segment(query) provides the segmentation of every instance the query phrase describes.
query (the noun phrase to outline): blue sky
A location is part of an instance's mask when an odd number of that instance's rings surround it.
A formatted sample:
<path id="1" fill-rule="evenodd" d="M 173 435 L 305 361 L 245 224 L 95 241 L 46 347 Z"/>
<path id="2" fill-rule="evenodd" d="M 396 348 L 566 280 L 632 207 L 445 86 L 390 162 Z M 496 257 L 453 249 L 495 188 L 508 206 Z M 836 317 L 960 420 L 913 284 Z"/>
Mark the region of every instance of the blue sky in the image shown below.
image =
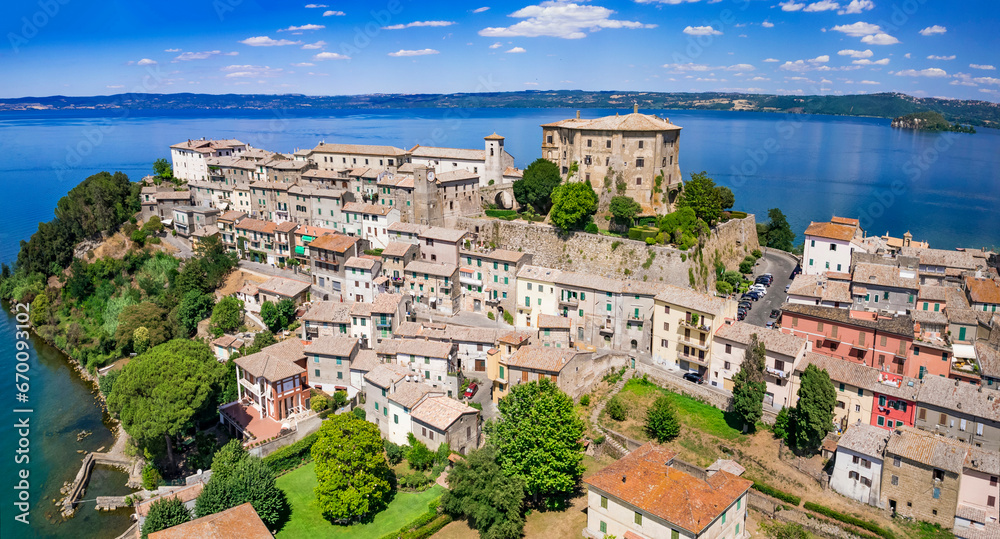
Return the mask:
<path id="1" fill-rule="evenodd" d="M 0 96 L 97 95 L 141 91 L 161 93 L 300 93 L 318 95 L 377 93 L 436 93 L 549 89 L 677 91 L 742 91 L 789 94 L 843 94 L 897 91 L 915 95 L 1000 101 L 1000 38 L 995 27 L 1000 17 L 1000 3 L 993 0 L 950 2 L 942 0 L 617 0 L 474 3 L 387 0 L 349 3 L 327 0 L 315 4 L 244 0 L 212 0 L 141 3 L 43 0 L 7 2 L 1 24 L 5 37 L 0 53 Z"/>

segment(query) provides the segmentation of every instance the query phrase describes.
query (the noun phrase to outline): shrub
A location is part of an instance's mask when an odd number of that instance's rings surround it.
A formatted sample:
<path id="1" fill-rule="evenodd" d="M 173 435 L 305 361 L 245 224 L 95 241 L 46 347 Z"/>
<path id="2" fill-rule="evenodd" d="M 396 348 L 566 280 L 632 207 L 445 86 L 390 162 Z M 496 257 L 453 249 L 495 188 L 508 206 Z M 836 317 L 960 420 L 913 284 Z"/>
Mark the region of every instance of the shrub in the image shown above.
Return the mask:
<path id="1" fill-rule="evenodd" d="M 509 311 L 504 311 L 503 314 L 503 318 L 506 323 L 510 325 L 513 325 L 514 321 L 513 315 L 511 315 Z"/>
<path id="2" fill-rule="evenodd" d="M 487 318 L 490 320 L 494 320 L 496 319 L 495 314 L 491 311 L 487 313 Z"/>
<path id="3" fill-rule="evenodd" d="M 357 417 L 360 419 L 365 420 L 366 418 L 366 413 L 363 407 L 356 407 L 352 409 L 352 413 Z"/>
<path id="4" fill-rule="evenodd" d="M 612 251 L 616 250 L 622 243 L 622 242 L 617 240 L 612 242 L 611 247 Z"/>
<path id="5" fill-rule="evenodd" d="M 485 215 L 496 218 L 511 217 L 516 217 L 518 213 L 514 210 L 490 209 L 485 210 Z"/>
<path id="6" fill-rule="evenodd" d="M 855 516 L 842 513 L 818 504 L 811 502 L 806 502 L 804 505 L 805 509 L 812 511 L 842 522 L 853 525 L 874 533 L 879 536 L 889 539 L 894 539 L 894 534 L 890 531 L 881 527 L 873 522 L 863 520 Z"/>
<path id="7" fill-rule="evenodd" d="M 263 458 L 264 463 L 277 475 L 291 470 L 312 459 L 311 452 L 312 447 L 318 438 L 318 434 L 314 433 L 293 444 L 280 449 Z"/>
<path id="8" fill-rule="evenodd" d="M 389 463 L 394 466 L 398 464 L 403 460 L 405 453 L 404 445 L 403 447 L 385 439 L 384 444 L 387 457 Z"/>
<path id="9" fill-rule="evenodd" d="M 744 274 L 749 274 L 753 272 L 754 262 L 749 262 L 745 260 L 740 263 L 739 267 L 739 271 Z"/>
<path id="10" fill-rule="evenodd" d="M 725 281 L 720 280 L 716 282 L 716 288 L 718 293 L 726 296 L 730 295 L 733 291 L 733 287 L 730 283 Z"/>
<path id="11" fill-rule="evenodd" d="M 745 212 L 739 211 L 730 211 L 730 218 L 735 219 L 742 219 L 747 217 L 749 215 Z"/>
<path id="12" fill-rule="evenodd" d="M 657 398 L 647 412 L 645 428 L 646 432 L 653 438 L 662 443 L 669 441 L 677 437 L 680 432 L 680 424 L 677 419 L 672 402 L 668 396 L 662 396 Z"/>
<path id="13" fill-rule="evenodd" d="M 417 489 L 430 483 L 431 481 L 430 477 L 426 474 L 418 471 L 416 471 L 402 477 L 400 480 L 400 484 L 403 488 L 412 489 Z"/>
<path id="14" fill-rule="evenodd" d="M 763 256 L 760 249 L 755 249 L 752 251 L 752 255 L 755 259 L 759 259 Z"/>
<path id="15" fill-rule="evenodd" d="M 584 229 L 585 232 L 588 233 L 594 234 L 598 234 L 599 232 L 598 226 L 594 223 L 591 222 L 586 225 Z"/>
<path id="16" fill-rule="evenodd" d="M 659 231 L 659 229 L 651 227 L 631 227 L 628 232 L 628 237 L 633 240 L 645 241 L 648 238 L 655 238 Z"/>
<path id="17" fill-rule="evenodd" d="M 794 506 L 798 506 L 801 501 L 801 498 L 792 494 L 782 491 L 760 482 L 754 481 L 753 484 L 753 488 L 758 491 L 788 503 Z"/>
<path id="18" fill-rule="evenodd" d="M 624 421 L 627 416 L 627 409 L 621 399 L 616 395 L 610 399 L 606 406 L 605 410 L 610 418 L 616 421 Z"/>
<path id="19" fill-rule="evenodd" d="M 142 476 L 143 488 L 147 490 L 155 490 L 159 485 L 160 481 L 162 481 L 162 477 L 156 466 L 151 462 L 147 462 L 142 470 Z"/>
<path id="20" fill-rule="evenodd" d="M 589 406 L 590 402 L 590 395 L 586 394 L 580 397 L 580 405 L 585 406 Z"/>
<path id="21" fill-rule="evenodd" d="M 328 407 L 328 401 L 326 397 L 322 395 L 316 395 L 311 397 L 310 404 L 311 409 L 315 412 L 320 412 L 324 410 Z"/>

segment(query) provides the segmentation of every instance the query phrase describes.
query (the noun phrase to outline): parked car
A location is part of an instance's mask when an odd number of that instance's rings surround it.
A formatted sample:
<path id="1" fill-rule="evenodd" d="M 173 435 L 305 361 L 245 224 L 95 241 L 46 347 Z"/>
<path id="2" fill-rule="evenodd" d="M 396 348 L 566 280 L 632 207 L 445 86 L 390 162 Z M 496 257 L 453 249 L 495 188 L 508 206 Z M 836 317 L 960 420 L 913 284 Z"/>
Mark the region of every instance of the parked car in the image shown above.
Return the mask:
<path id="1" fill-rule="evenodd" d="M 683 375 L 683 379 L 697 384 L 702 384 L 704 383 L 703 379 L 701 375 L 693 372 L 688 372 Z"/>
<path id="2" fill-rule="evenodd" d="M 748 301 L 743 301 L 738 304 L 738 306 L 743 308 L 747 311 L 751 310 L 752 308 L 752 303 Z"/>
<path id="3" fill-rule="evenodd" d="M 785 288 L 785 292 L 787 293 L 790 288 L 791 284 L 789 284 L 791 283 L 787 284 Z"/>
<path id="4" fill-rule="evenodd" d="M 762 294 L 766 294 L 767 290 L 766 286 L 762 284 L 755 284 L 750 287 L 750 291 L 758 291 L 762 293 Z"/>
<path id="5" fill-rule="evenodd" d="M 474 382 L 471 382 L 463 394 L 464 398 L 471 399 L 475 395 L 478 389 L 478 384 Z"/>
<path id="6" fill-rule="evenodd" d="M 781 311 L 776 309 L 771 311 L 769 317 L 773 319 L 775 319 L 779 317 L 781 313 L 779 312 Z"/>
<path id="7" fill-rule="evenodd" d="M 747 311 L 743 310 L 739 310 L 737 313 L 737 319 L 738 321 L 742 321 L 746 318 L 747 314 Z"/>
<path id="8" fill-rule="evenodd" d="M 766 324 L 766 328 L 771 329 L 773 329 L 775 324 L 775 321 L 768 321 Z"/>
<path id="9" fill-rule="evenodd" d="M 744 295 L 754 301 L 760 300 L 759 299 L 764 295 L 759 292 L 755 290 L 751 291 Z"/>

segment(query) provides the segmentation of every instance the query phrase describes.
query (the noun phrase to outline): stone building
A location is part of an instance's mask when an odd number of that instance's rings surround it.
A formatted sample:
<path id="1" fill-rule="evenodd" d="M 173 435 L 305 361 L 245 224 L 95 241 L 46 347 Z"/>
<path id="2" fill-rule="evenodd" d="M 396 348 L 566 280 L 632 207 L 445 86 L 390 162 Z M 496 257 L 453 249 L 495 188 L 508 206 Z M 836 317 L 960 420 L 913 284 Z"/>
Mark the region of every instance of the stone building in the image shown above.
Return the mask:
<path id="1" fill-rule="evenodd" d="M 336 391 L 347 391 L 350 397 L 354 396 L 352 391 L 348 391 L 351 380 L 351 364 L 359 351 L 357 339 L 347 336 L 327 336 L 314 339 L 304 346 L 303 351 L 306 357 L 306 364 L 311 373 L 310 378 L 312 386 L 328 394 L 332 394 Z"/>
<path id="2" fill-rule="evenodd" d="M 662 118 L 653 115 L 639 114 L 637 104 L 631 114 L 610 116 L 594 119 L 572 118 L 542 125 L 542 157 L 557 164 L 564 178 L 568 175 L 573 162 L 578 163 L 578 171 L 573 177 L 573 181 L 591 181 L 594 186 L 611 185 L 622 182 L 626 185 L 625 193 L 642 205 L 645 213 L 663 213 L 670 208 L 670 194 L 677 190 L 682 181 L 678 160 L 678 142 L 681 128 Z M 663 176 L 657 186 L 657 176 Z"/>
<path id="3" fill-rule="evenodd" d="M 953 526 L 963 466 L 969 449 L 968 445 L 916 429 L 903 426 L 891 431 L 884 454 L 880 499 L 881 506 L 898 515 L 941 525 L 946 528 Z"/>
<path id="4" fill-rule="evenodd" d="M 917 398 L 915 426 L 927 431 L 964 442 L 973 446 L 994 451 L 1000 451 L 1000 396 L 997 392 L 967 383 L 934 376 L 920 380 Z"/>

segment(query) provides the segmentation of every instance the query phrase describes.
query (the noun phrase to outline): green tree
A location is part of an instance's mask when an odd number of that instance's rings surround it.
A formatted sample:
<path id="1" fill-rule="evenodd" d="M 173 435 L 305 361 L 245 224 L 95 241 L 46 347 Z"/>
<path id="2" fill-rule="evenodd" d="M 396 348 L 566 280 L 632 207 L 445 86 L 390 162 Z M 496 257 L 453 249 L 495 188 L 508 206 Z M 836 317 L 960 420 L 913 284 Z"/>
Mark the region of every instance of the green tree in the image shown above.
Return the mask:
<path id="1" fill-rule="evenodd" d="M 169 340 L 172 334 L 171 328 L 167 321 L 167 312 L 162 308 L 151 302 L 143 302 L 138 304 L 126 306 L 119 316 L 119 323 L 115 333 L 115 338 L 119 347 L 123 348 L 134 343 L 131 342 L 136 330 L 140 327 L 146 327 L 148 331 L 149 345 L 155 347 Z"/>
<path id="2" fill-rule="evenodd" d="M 224 333 L 235 331 L 243 322 L 244 302 L 233 296 L 226 296 L 220 300 L 213 308 L 211 316 L 211 326 L 217 337 Z"/>
<path id="3" fill-rule="evenodd" d="M 162 231 L 164 227 L 160 218 L 158 215 L 152 215 L 144 225 L 143 224 L 142 230 L 148 233 L 158 233 Z"/>
<path id="4" fill-rule="evenodd" d="M 250 456 L 239 440 L 233 439 L 221 447 L 214 453 L 211 465 L 213 476 L 226 476 L 230 475 L 237 465 Z"/>
<path id="5" fill-rule="evenodd" d="M 624 421 L 627 416 L 627 410 L 621 398 L 617 394 L 608 401 L 605 407 L 605 410 L 610 418 L 616 421 Z"/>
<path id="6" fill-rule="evenodd" d="M 722 280 L 730 284 L 734 288 L 732 289 L 737 289 L 743 281 L 743 277 L 741 273 L 737 271 L 728 270 L 723 273 L 721 277 Z"/>
<path id="7" fill-rule="evenodd" d="M 763 412 L 763 401 L 766 391 L 765 369 L 766 363 L 766 352 L 764 344 L 760 342 L 756 333 L 753 333 L 746 350 L 739 370 L 733 377 L 733 408 L 743 421 L 743 431 L 745 432 L 754 427 L 761 417 Z"/>
<path id="8" fill-rule="evenodd" d="M 282 319 L 277 306 L 275 303 L 269 301 L 265 301 L 261 303 L 260 315 L 261 321 L 273 332 L 281 329 Z"/>
<path id="9" fill-rule="evenodd" d="M 719 294 L 726 296 L 732 294 L 733 290 L 733 286 L 729 282 L 722 280 L 716 280 L 716 289 Z"/>
<path id="10" fill-rule="evenodd" d="M 429 468 L 433 465 L 435 458 L 435 453 L 431 451 L 424 443 L 416 439 L 412 432 L 407 434 L 407 439 L 409 448 L 405 454 L 411 468 L 417 470 L 425 470 Z"/>
<path id="11" fill-rule="evenodd" d="M 782 408 L 776 416 L 775 422 L 772 428 L 773 435 L 777 438 L 784 440 L 792 446 L 790 437 L 794 430 L 791 408 L 786 406 Z"/>
<path id="12" fill-rule="evenodd" d="M 244 347 L 243 355 L 249 355 L 258 352 L 267 347 L 277 343 L 273 333 L 267 329 L 256 334 L 251 344 L 245 348 Z"/>
<path id="13" fill-rule="evenodd" d="M 623 227 L 632 227 L 635 217 L 641 213 L 642 209 L 640 205 L 633 199 L 627 196 L 614 196 L 610 203 L 609 209 L 613 216 L 616 223 Z"/>
<path id="14" fill-rule="evenodd" d="M 329 403 L 326 397 L 322 395 L 316 395 L 310 398 L 310 405 L 311 409 L 317 413 L 327 409 Z"/>
<path id="15" fill-rule="evenodd" d="M 833 427 L 832 421 L 834 408 L 836 404 L 836 392 L 827 371 L 810 364 L 802 374 L 798 394 L 798 401 L 793 413 L 795 444 L 800 451 L 811 453 L 817 449 L 826 435 Z"/>
<path id="16" fill-rule="evenodd" d="M 714 225 L 718 220 L 723 209 L 720 193 L 712 179 L 704 171 L 699 173 L 692 173 L 689 181 L 684 183 L 683 189 L 677 204 L 680 208 L 689 208 L 693 209 L 697 217 L 710 225 Z"/>
<path id="17" fill-rule="evenodd" d="M 278 527 L 289 511 L 289 505 L 285 493 L 276 486 L 274 471 L 258 457 L 252 456 L 245 452 L 230 451 L 225 465 L 220 467 L 216 462 L 219 458 L 218 453 L 213 459 L 213 475 L 196 501 L 195 514 L 199 518 L 220 512 L 245 503 L 250 503 L 261 519 L 271 530 Z"/>
<path id="18" fill-rule="evenodd" d="M 562 182 L 558 166 L 554 163 L 544 158 L 538 158 L 525 169 L 522 179 L 515 181 L 512 187 L 514 196 L 517 202 L 523 206 L 532 206 L 539 213 L 543 215 L 547 213 L 551 205 L 552 190 Z"/>
<path id="19" fill-rule="evenodd" d="M 159 158 L 153 162 L 153 167 L 154 173 L 162 178 L 168 178 L 172 177 L 172 168 L 169 162 L 164 158 Z"/>
<path id="20" fill-rule="evenodd" d="M 522 536 L 525 521 L 522 511 L 525 496 L 523 483 L 519 478 L 506 476 L 497 462 L 495 448 L 488 446 L 472 452 L 463 460 L 458 461 L 448 475 L 449 490 L 442 496 L 442 505 L 445 512 L 456 518 L 465 518 L 472 529 L 478 530 L 482 539 L 518 539 Z"/>
<path id="21" fill-rule="evenodd" d="M 562 502 L 574 492 L 583 473 L 581 440 L 583 432 L 583 423 L 575 414 L 573 400 L 548 379 L 515 385 L 509 394 L 499 401 L 499 419 L 488 421 L 485 429 L 491 444 L 496 448 L 498 462 L 506 475 L 524 480 L 526 493 L 538 503 L 544 500 L 550 504 Z"/>
<path id="22" fill-rule="evenodd" d="M 125 364 L 107 400 L 109 410 L 120 417 L 122 425 L 141 447 L 146 447 L 160 438 L 165 439 L 168 459 L 173 465 L 172 438 L 191 428 L 195 420 L 214 413 L 225 373 L 225 367 L 218 363 L 206 344 L 178 339 L 155 347 Z"/>
<path id="23" fill-rule="evenodd" d="M 552 191 L 552 206 L 550 212 L 550 218 L 553 224 L 564 230 L 571 230 L 582 229 L 596 211 L 599 198 L 588 183 L 574 182 L 560 185 Z"/>
<path id="24" fill-rule="evenodd" d="M 672 403 L 669 397 L 664 395 L 657 398 L 647 412 L 645 428 L 646 432 L 653 438 L 661 443 L 672 440 L 678 436 L 680 432 L 680 424 L 678 420 Z"/>
<path id="25" fill-rule="evenodd" d="M 318 438 L 311 450 L 316 466 L 318 485 L 315 490 L 319 507 L 325 519 L 337 523 L 346 523 L 358 520 L 367 521 L 386 507 L 391 495 L 390 471 L 378 427 L 351 414 L 339 414 L 325 421 L 318 432 Z"/>
<path id="26" fill-rule="evenodd" d="M 51 321 L 50 308 L 50 301 L 46 293 L 42 293 L 37 295 L 31 303 L 30 310 L 30 320 L 33 326 L 37 327 L 39 326 L 46 325 Z"/>
<path id="27" fill-rule="evenodd" d="M 114 384 L 121 372 L 120 370 L 111 370 L 99 378 L 99 389 L 104 397 L 107 398 L 110 394 L 113 388 Z"/>
<path id="28" fill-rule="evenodd" d="M 143 488 L 151 491 L 157 489 L 162 480 L 162 476 L 156 466 L 151 462 L 147 462 L 142 470 L 142 480 Z"/>
<path id="29" fill-rule="evenodd" d="M 150 506 L 146 519 L 143 524 L 141 532 L 142 539 L 146 539 L 150 533 L 162 530 L 185 523 L 191 520 L 191 514 L 182 501 L 176 497 L 162 498 L 153 502 Z"/>
<path id="30" fill-rule="evenodd" d="M 723 210 L 730 210 L 735 204 L 735 197 L 733 193 L 729 188 L 722 186 L 717 186 L 717 191 L 720 207 Z"/>
<path id="31" fill-rule="evenodd" d="M 397 465 L 404 459 L 406 451 L 404 446 L 398 445 L 388 440 L 384 440 L 383 444 L 389 464 L 393 466 Z M 356 410 L 360 408 L 355 408 Z"/>
<path id="32" fill-rule="evenodd" d="M 788 251 L 792 251 L 795 234 L 792 230 L 785 216 L 781 210 L 777 208 L 773 208 L 768 211 L 769 221 L 765 227 L 765 239 L 758 238 L 760 243 L 768 247 Z"/>
<path id="33" fill-rule="evenodd" d="M 212 294 L 202 293 L 196 290 L 191 290 L 184 294 L 178 306 L 178 310 L 177 315 L 179 324 L 184 333 L 183 337 L 189 337 L 195 335 L 198 323 L 202 320 L 210 316 L 214 306 L 214 297 Z"/>
<path id="34" fill-rule="evenodd" d="M 287 298 L 279 301 L 276 306 L 278 312 L 280 324 L 280 328 L 283 329 L 287 328 L 289 324 L 295 320 L 296 306 L 292 300 Z"/>
<path id="35" fill-rule="evenodd" d="M 145 326 L 140 326 L 134 330 L 132 339 L 133 345 L 133 349 L 136 354 L 142 354 L 149 348 L 150 338 L 149 331 Z"/>

